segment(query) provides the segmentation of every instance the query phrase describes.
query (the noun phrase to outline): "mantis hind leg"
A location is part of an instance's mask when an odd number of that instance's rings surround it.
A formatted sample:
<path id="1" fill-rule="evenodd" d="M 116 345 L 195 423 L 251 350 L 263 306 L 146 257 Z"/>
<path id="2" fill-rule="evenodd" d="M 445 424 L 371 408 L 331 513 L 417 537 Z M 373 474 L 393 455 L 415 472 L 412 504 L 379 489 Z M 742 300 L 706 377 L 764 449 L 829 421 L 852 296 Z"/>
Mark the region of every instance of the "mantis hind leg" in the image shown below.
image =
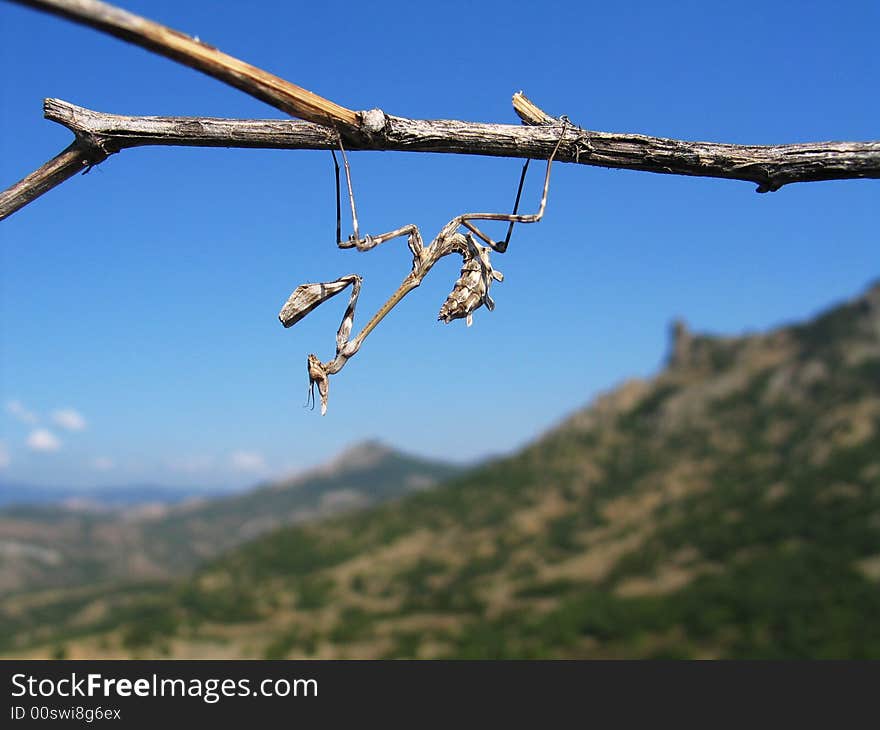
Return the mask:
<path id="1" fill-rule="evenodd" d="M 341 248 L 356 248 L 360 251 L 369 250 L 380 244 L 398 237 L 407 236 L 408 244 L 414 258 L 414 265 L 421 260 L 424 249 L 423 242 L 418 228 L 411 224 L 377 236 L 365 235 L 361 238 L 351 177 L 350 165 L 343 145 L 341 135 L 337 134 L 339 147 L 343 158 L 347 188 L 352 219 L 353 234 L 347 239 L 342 241 L 341 232 L 341 212 L 340 169 L 335 151 L 331 150 L 335 171 L 336 203 L 336 236 L 337 246 Z"/>
<path id="2" fill-rule="evenodd" d="M 564 120 L 561 134 L 552 152 L 547 160 L 547 164 L 539 209 L 536 213 L 523 215 L 517 213 L 526 172 L 528 165 L 528 160 L 524 165 L 520 180 L 513 212 L 509 214 L 493 213 L 470 213 L 462 215 L 458 219 L 462 225 L 499 253 L 505 252 L 509 243 L 514 224 L 519 223 L 532 223 L 540 221 L 545 211 L 549 188 L 551 166 L 564 138 L 569 121 Z M 502 242 L 496 242 L 471 222 L 476 220 L 492 220 L 509 222 L 507 236 Z"/>

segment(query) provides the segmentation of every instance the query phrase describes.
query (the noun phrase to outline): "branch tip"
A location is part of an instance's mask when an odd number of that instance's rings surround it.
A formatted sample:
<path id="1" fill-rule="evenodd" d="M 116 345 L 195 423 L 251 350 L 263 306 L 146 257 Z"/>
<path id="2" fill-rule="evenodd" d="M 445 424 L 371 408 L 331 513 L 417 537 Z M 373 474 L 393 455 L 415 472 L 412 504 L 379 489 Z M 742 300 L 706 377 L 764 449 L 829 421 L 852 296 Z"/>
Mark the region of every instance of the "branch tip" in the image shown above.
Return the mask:
<path id="1" fill-rule="evenodd" d="M 558 123 L 558 120 L 548 114 L 526 97 L 521 90 L 513 95 L 512 102 L 515 111 L 520 118 L 525 124 L 535 126 L 548 126 Z"/>

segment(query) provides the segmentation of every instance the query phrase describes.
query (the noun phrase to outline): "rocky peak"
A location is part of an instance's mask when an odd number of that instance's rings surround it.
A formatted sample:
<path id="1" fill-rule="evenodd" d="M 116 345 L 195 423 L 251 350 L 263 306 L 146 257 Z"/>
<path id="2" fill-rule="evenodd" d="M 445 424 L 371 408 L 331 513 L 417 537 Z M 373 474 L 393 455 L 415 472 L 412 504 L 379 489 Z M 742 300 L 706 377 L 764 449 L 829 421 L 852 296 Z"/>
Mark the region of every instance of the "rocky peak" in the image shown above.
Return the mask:
<path id="1" fill-rule="evenodd" d="M 670 340 L 669 353 L 667 359 L 668 366 L 672 368 L 677 368 L 682 367 L 691 361 L 694 337 L 689 329 L 685 320 L 681 318 L 677 318 L 670 324 Z"/>
<path id="2" fill-rule="evenodd" d="M 378 440 L 372 439 L 354 444 L 346 449 L 328 464 L 326 468 L 333 472 L 339 472 L 366 468 L 376 465 L 394 453 L 392 449 Z"/>
<path id="3" fill-rule="evenodd" d="M 863 309 L 866 315 L 867 321 L 873 335 L 880 340 L 880 279 L 873 284 L 861 298 Z"/>

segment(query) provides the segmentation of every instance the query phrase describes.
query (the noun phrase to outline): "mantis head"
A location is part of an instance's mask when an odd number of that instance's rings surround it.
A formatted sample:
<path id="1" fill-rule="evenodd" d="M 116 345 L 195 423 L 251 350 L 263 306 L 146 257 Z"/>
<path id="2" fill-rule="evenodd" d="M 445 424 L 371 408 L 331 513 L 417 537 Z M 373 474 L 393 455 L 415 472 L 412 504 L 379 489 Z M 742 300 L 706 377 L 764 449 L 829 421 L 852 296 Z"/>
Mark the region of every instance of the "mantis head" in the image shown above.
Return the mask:
<path id="1" fill-rule="evenodd" d="M 309 379 L 309 396 L 308 394 L 306 405 L 311 401 L 313 408 L 315 403 L 314 392 L 315 385 L 317 385 L 319 394 L 321 399 L 321 414 L 325 416 L 327 408 L 329 385 L 329 376 L 323 364 L 315 354 L 309 354 L 307 364 Z"/>

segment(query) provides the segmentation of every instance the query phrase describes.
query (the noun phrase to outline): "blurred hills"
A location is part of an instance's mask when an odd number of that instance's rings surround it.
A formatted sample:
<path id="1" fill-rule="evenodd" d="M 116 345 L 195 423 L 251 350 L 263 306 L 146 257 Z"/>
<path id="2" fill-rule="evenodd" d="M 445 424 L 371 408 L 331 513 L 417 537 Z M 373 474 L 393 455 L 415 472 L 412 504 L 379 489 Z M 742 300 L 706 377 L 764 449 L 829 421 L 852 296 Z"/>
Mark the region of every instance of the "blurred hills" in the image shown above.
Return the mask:
<path id="1" fill-rule="evenodd" d="M 168 504 L 178 503 L 197 496 L 204 497 L 218 496 L 231 490 L 201 490 L 189 488 L 147 484 L 136 484 L 90 488 L 50 487 L 14 482 L 0 482 L 0 509 L 26 507 L 37 505 L 96 511 L 106 511 L 126 509 L 145 505 Z"/>
<path id="2" fill-rule="evenodd" d="M 729 337 L 692 333 L 683 322 L 673 325 L 667 366 L 654 378 L 623 383 L 519 452 L 454 477 L 441 487 L 345 515 L 268 532 L 211 560 L 185 579 L 150 585 L 127 584 L 24 595 L 3 607 L 4 653 L 22 656 L 170 656 L 186 658 L 399 657 L 654 657 L 815 657 L 880 658 L 880 335 L 880 284 L 809 321 L 761 334 Z"/>
<path id="3" fill-rule="evenodd" d="M 108 490 L 76 493 L 76 497 L 53 503 L 16 505 L 0 510 L 0 589 L 3 593 L 82 585 L 116 579 L 160 579 L 187 572 L 200 562 L 270 530 L 356 509 L 434 485 L 458 471 L 458 467 L 411 456 L 372 441 L 354 446 L 327 465 L 298 476 L 265 484 L 246 492 L 223 496 L 204 495 L 196 497 L 161 488 L 126 490 L 119 496 Z"/>

